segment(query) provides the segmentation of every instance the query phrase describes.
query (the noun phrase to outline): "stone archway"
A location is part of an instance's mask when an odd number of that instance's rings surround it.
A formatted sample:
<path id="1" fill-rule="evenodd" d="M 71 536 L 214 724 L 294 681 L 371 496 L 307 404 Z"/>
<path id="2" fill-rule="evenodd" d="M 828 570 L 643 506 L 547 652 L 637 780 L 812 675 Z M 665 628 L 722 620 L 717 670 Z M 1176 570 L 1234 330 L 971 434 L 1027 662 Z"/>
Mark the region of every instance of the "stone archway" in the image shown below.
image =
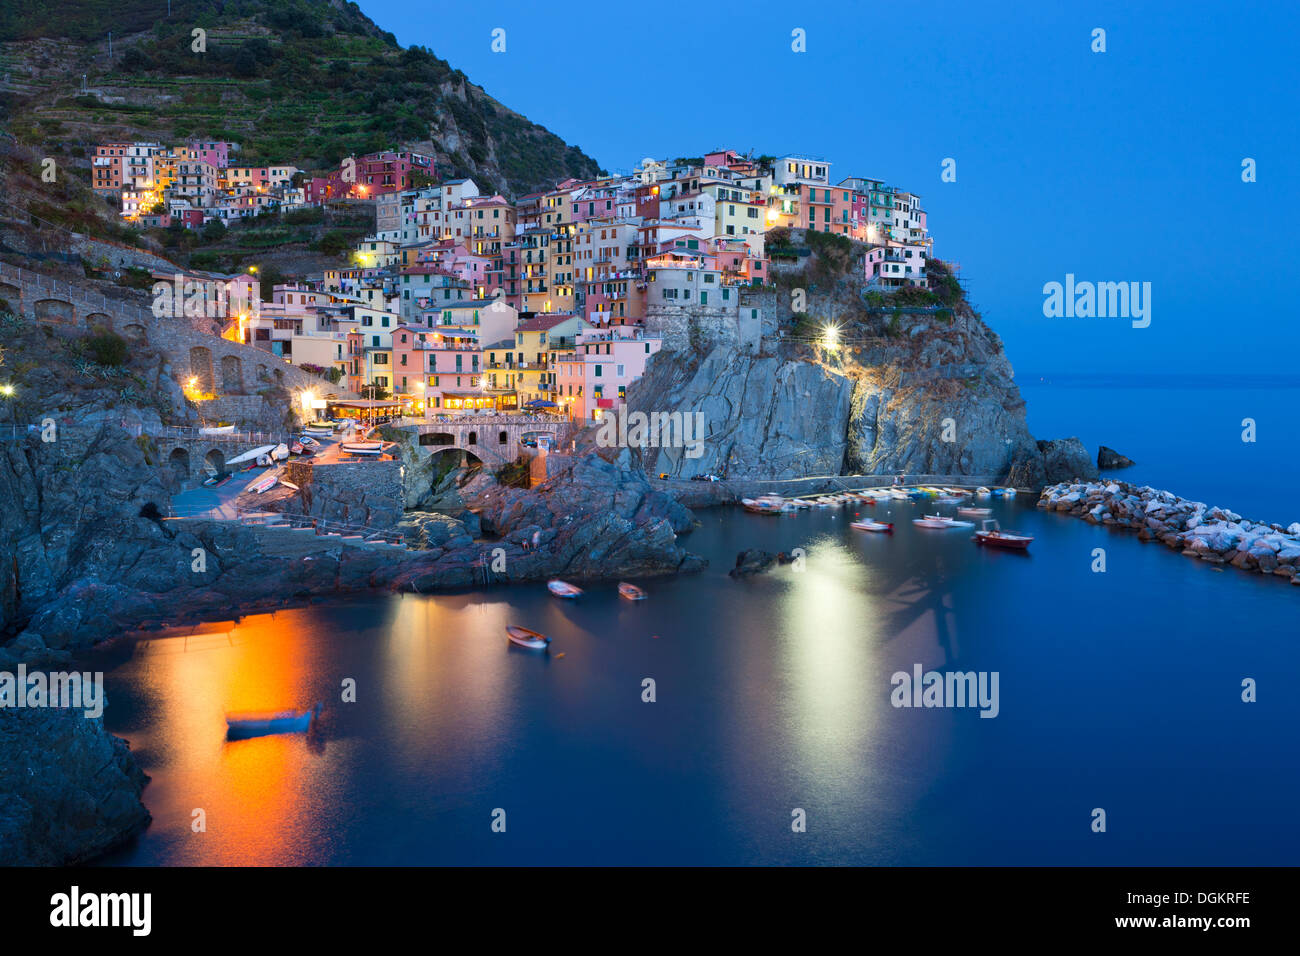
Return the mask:
<path id="1" fill-rule="evenodd" d="M 147 344 L 147 333 L 144 326 L 139 324 L 127 324 L 122 327 L 121 332 L 124 338 L 129 342 L 136 344 Z"/>
<path id="2" fill-rule="evenodd" d="M 228 393 L 242 392 L 243 388 L 242 371 L 242 363 L 238 356 L 226 355 L 221 358 L 221 375 L 222 391 Z"/>
<path id="3" fill-rule="evenodd" d="M 108 314 L 100 312 L 91 312 L 86 317 L 86 324 L 89 329 L 100 329 L 106 331 L 113 331 L 113 318 Z"/>
<path id="4" fill-rule="evenodd" d="M 182 446 L 173 449 L 168 458 L 168 462 L 178 482 L 183 482 L 189 479 L 191 472 L 191 462 L 189 450 Z"/>
<path id="5" fill-rule="evenodd" d="M 211 350 L 203 346 L 195 346 L 190 349 L 190 368 L 191 376 L 196 380 L 195 384 L 203 393 L 210 393 L 214 391 L 214 371 Z"/>
<path id="6" fill-rule="evenodd" d="M 206 453 L 203 460 L 203 466 L 205 471 L 210 475 L 220 474 L 226 470 L 225 465 L 225 460 L 223 452 L 217 448 L 213 448 Z"/>
<path id="7" fill-rule="evenodd" d="M 419 444 L 422 446 L 450 446 L 456 443 L 455 436 L 450 433 L 442 432 L 428 432 L 419 434 Z"/>
<path id="8" fill-rule="evenodd" d="M 0 299 L 5 300 L 8 304 L 10 309 L 16 314 L 21 311 L 21 307 L 22 293 L 20 288 L 7 283 L 0 282 Z"/>
<path id="9" fill-rule="evenodd" d="M 34 311 L 37 321 L 65 325 L 72 325 L 75 321 L 73 307 L 69 301 L 48 298 L 39 300 L 35 304 Z"/>

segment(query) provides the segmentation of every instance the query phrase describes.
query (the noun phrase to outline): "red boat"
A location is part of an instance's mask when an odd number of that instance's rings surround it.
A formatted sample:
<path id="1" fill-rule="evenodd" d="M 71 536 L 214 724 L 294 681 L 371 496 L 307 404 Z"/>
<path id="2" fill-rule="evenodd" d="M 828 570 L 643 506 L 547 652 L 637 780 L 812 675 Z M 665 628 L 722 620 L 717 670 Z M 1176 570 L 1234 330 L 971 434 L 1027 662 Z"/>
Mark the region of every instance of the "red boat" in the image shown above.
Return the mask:
<path id="1" fill-rule="evenodd" d="M 996 521 L 985 521 L 983 529 L 975 533 L 974 538 L 978 543 L 1003 549 L 1025 551 L 1033 540 L 1032 536 L 1005 531 L 999 529 Z"/>

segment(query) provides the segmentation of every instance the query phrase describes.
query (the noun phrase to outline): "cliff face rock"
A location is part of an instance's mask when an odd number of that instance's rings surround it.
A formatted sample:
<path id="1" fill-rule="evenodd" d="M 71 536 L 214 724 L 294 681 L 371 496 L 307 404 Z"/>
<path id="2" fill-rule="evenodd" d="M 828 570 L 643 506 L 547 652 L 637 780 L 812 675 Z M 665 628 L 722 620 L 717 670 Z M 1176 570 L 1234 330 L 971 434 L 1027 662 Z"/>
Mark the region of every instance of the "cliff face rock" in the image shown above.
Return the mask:
<path id="1" fill-rule="evenodd" d="M 968 475 L 1028 485 L 1096 473 L 1076 457 L 1082 448 L 1076 441 L 1037 443 L 1026 425 L 1024 404 L 999 337 L 961 299 L 948 309 L 867 306 L 874 293 L 847 276 L 815 287 L 815 269 L 785 281 L 813 285 L 804 291 L 809 313 L 840 324 L 840 346 L 831 350 L 820 343 L 821 325 L 790 313 L 781 294 L 772 294 L 762 352 L 752 356 L 721 345 L 704 350 L 661 351 L 651 359 L 645 375 L 627 390 L 627 412 L 702 414 L 703 454 L 693 459 L 681 448 L 638 449 L 646 472 L 681 478 L 713 472 L 731 479 L 776 479 L 839 474 L 911 474 Z"/>
<path id="2" fill-rule="evenodd" d="M 731 349 L 718 346 L 694 364 L 687 353 L 659 353 L 643 377 L 628 388 L 628 412 L 703 414 L 704 425 L 699 457 L 689 457 L 689 448 L 641 448 L 641 462 L 649 474 L 667 472 L 678 478 L 707 473 L 791 477 L 839 472 L 843 469 L 848 442 L 847 427 L 852 410 L 853 382 L 817 365 L 787 357 L 736 355 Z"/>
<path id="3" fill-rule="evenodd" d="M 101 718 L 87 718 L 83 712 L 55 708 L 29 709 L 0 709 L 0 865 L 58 866 L 84 862 L 123 843 L 142 830 L 151 818 L 139 799 L 147 778 L 137 767 L 125 742 L 105 732 Z"/>

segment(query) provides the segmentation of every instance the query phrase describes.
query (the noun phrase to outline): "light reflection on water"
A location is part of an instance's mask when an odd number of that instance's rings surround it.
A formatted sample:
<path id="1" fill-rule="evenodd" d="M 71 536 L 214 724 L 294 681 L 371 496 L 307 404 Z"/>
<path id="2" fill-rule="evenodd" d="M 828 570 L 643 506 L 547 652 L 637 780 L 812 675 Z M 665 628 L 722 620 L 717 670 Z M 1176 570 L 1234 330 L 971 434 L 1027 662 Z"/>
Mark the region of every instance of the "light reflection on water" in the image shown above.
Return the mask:
<path id="1" fill-rule="evenodd" d="M 113 862 L 200 864 L 359 863 L 1216 863 L 1295 859 L 1296 835 L 1269 830 L 1259 805 L 1297 797 L 1296 767 L 1281 757 L 1300 708 L 1283 694 L 1247 708 L 1236 699 L 1239 674 L 1295 673 L 1294 608 L 1292 589 L 1247 575 L 1215 574 L 1164 549 L 1015 503 L 998 503 L 999 517 L 1038 536 L 1030 556 L 983 551 L 965 533 L 914 529 L 911 504 L 878 507 L 899 528 L 893 537 L 852 532 L 844 510 L 779 519 L 708 510 L 688 545 L 712 561 L 703 574 L 645 581 L 648 601 L 624 602 L 610 583 L 593 584 L 578 602 L 557 601 L 540 584 L 473 594 L 381 596 L 336 601 L 116 645 L 89 655 L 108 675 L 108 727 L 129 739 L 153 781 L 144 793 L 155 823 Z M 893 709 L 889 676 L 913 666 L 1001 672 L 1000 717 L 980 720 L 976 711 Z M 327 707 L 313 734 L 225 742 L 227 711 L 305 708 L 320 699 Z M 736 581 L 725 575 L 739 549 L 804 550 L 807 563 Z M 528 625 L 555 638 L 550 655 L 514 647 L 503 636 L 508 622 Z M 1098 840 L 1087 829 L 1089 810 L 1109 802 L 1127 823 Z M 1089 573 L 1091 549 L 1110 548 L 1112 574 Z M 807 811 L 808 833 L 791 833 L 792 809 Z M 490 813 L 507 810 L 507 833 L 492 834 Z M 207 832 L 191 831 L 193 809 L 206 811 Z M 646 677 L 656 680 L 656 703 L 640 700 Z M 347 680 L 355 681 L 356 703 L 339 700 Z"/>

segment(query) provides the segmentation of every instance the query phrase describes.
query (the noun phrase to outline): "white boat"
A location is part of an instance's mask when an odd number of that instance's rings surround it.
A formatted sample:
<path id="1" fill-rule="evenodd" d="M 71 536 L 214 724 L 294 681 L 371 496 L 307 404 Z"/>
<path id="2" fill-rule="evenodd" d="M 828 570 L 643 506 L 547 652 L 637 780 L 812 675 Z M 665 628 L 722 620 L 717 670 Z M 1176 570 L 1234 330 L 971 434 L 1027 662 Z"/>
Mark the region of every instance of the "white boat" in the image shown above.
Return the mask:
<path id="1" fill-rule="evenodd" d="M 889 523 L 867 520 L 863 521 L 850 522 L 850 527 L 858 530 L 885 533 L 892 533 L 894 529 L 893 523 Z"/>
<path id="2" fill-rule="evenodd" d="M 315 447 L 320 445 L 319 441 L 309 435 L 300 436 L 299 443 L 306 447 Z"/>
<path id="3" fill-rule="evenodd" d="M 532 649 L 545 649 L 550 643 L 550 638 L 530 629 L 514 625 L 508 625 L 505 629 L 509 640 L 519 646 Z"/>
<path id="4" fill-rule="evenodd" d="M 547 584 L 548 590 L 555 596 L 570 599 L 576 598 L 584 594 L 583 590 L 573 585 L 558 579 L 552 579 Z"/>
<path id="5" fill-rule="evenodd" d="M 290 453 L 288 447 L 284 443 L 280 443 L 274 448 L 270 454 L 271 460 L 279 461 L 283 461 L 287 459 Z"/>
<path id="6" fill-rule="evenodd" d="M 238 739 L 277 734 L 306 732 L 310 727 L 312 721 L 321 711 L 322 705 L 318 704 L 312 709 L 300 712 L 290 711 L 274 713 L 244 713 L 227 715 L 227 736 L 231 739 Z"/>
<path id="7" fill-rule="evenodd" d="M 281 479 L 279 483 L 281 487 L 296 491 L 300 490 L 299 485 L 289 481 Z"/>
<path id="8" fill-rule="evenodd" d="M 200 435 L 211 435 L 232 434 L 235 430 L 235 426 L 233 424 L 222 426 L 208 426 L 200 428 Z"/>
<path id="9" fill-rule="evenodd" d="M 913 523 L 919 527 L 945 529 L 954 528 L 974 528 L 974 522 L 961 521 L 941 515 L 927 515 L 922 518 L 913 519 Z"/>
<path id="10" fill-rule="evenodd" d="M 275 486 L 279 481 L 278 475 L 272 473 L 267 473 L 256 479 L 247 486 L 245 490 L 251 492 L 259 494 L 264 492 Z"/>
<path id="11" fill-rule="evenodd" d="M 277 446 L 273 445 L 268 445 L 260 446 L 230 459 L 226 463 L 227 465 L 240 464 L 246 462 L 255 462 L 258 458 L 269 455 Z"/>
<path id="12" fill-rule="evenodd" d="M 343 451 L 350 454 L 363 455 L 382 455 L 383 443 L 376 441 L 372 442 L 368 441 L 356 441 L 354 442 L 342 442 L 339 447 Z"/>
<path id="13" fill-rule="evenodd" d="M 992 513 L 990 508 L 984 507 L 960 507 L 956 509 L 958 515 L 969 517 L 978 517 L 982 518 L 987 517 Z"/>
<path id="14" fill-rule="evenodd" d="M 953 504 L 961 501 L 965 499 L 964 495 L 946 495 L 940 495 L 936 500 L 938 503 Z"/>
<path id="15" fill-rule="evenodd" d="M 1005 497 L 1016 497 L 1017 492 L 1015 487 L 1007 486 L 1004 491 Z"/>
<path id="16" fill-rule="evenodd" d="M 633 584 L 621 581 L 618 585 L 618 591 L 623 598 L 634 601 L 644 600 L 647 596 L 646 592 L 639 587 Z"/>
<path id="17" fill-rule="evenodd" d="M 988 498 L 991 493 L 989 488 L 981 486 L 976 489 L 976 496 L 980 498 Z"/>

